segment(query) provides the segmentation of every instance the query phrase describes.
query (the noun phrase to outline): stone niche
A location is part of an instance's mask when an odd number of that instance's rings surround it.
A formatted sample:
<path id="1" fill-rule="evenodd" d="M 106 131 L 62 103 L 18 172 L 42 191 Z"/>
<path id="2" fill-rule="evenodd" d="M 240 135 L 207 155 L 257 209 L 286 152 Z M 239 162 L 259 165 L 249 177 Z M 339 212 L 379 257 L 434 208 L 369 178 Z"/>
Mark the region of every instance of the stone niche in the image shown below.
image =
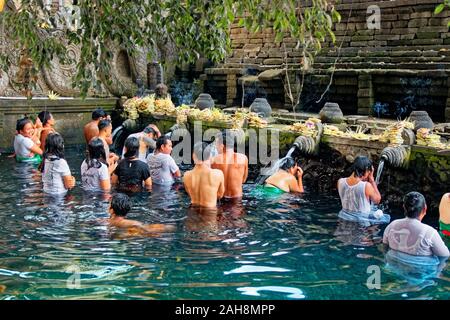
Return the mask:
<path id="1" fill-rule="evenodd" d="M 46 110 L 52 113 L 56 121 L 55 128 L 64 138 L 66 145 L 85 143 L 84 139 L 83 130 L 84 125 L 91 120 L 92 111 L 100 107 L 104 109 L 107 113 L 111 113 L 116 107 L 117 99 L 113 98 L 95 99 L 97 98 L 75 99 L 63 99 L 52 101 L 45 99 L 35 99 L 31 100 L 23 99 L 6 99 L 0 99 L 0 149 L 11 151 L 12 148 L 15 130 L 16 121 L 25 114 L 37 116 L 40 111 Z"/>

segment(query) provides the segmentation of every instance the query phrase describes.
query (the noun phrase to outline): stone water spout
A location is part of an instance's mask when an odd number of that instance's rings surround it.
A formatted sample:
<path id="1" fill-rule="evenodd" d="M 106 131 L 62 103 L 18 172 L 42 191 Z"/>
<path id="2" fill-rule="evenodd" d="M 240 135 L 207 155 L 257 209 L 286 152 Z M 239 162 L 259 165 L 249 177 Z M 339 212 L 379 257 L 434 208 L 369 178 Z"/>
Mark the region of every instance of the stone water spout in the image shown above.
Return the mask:
<path id="1" fill-rule="evenodd" d="M 390 165 L 390 166 L 398 168 L 404 168 L 408 167 L 409 161 L 410 152 L 410 148 L 409 147 L 401 146 L 398 146 L 394 147 L 386 147 L 381 153 L 380 158 Z"/>
<path id="2" fill-rule="evenodd" d="M 297 137 L 293 144 L 293 147 L 297 148 L 299 152 L 304 154 L 307 155 L 317 155 L 319 151 L 319 146 L 323 131 L 323 125 L 320 123 L 316 123 L 316 129 L 318 132 L 315 138 L 314 138 L 310 136 L 301 136 Z"/>

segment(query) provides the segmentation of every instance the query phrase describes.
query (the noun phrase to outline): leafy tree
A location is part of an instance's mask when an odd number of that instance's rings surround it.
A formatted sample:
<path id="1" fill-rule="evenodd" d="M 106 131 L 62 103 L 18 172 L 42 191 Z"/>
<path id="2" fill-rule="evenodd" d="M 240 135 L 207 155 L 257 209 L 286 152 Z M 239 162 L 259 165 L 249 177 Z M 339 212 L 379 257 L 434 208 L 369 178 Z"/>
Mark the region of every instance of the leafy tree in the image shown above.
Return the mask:
<path id="1" fill-rule="evenodd" d="M 66 53 L 66 42 L 61 41 L 61 32 L 68 42 L 81 46 L 81 57 L 77 65 L 77 73 L 73 80 L 73 86 L 81 89 L 83 95 L 98 82 L 97 74 L 108 75 L 109 69 L 108 61 L 112 56 L 111 48 L 120 44 L 132 57 L 138 47 L 154 49 L 158 44 L 171 43 L 175 48 L 179 62 L 193 62 L 202 55 L 214 62 L 222 61 L 230 51 L 230 40 L 229 33 L 231 25 L 235 22 L 253 32 L 257 32 L 269 27 L 274 29 L 276 41 L 282 41 L 283 37 L 288 36 L 297 39 L 299 48 L 303 48 L 305 54 L 311 58 L 321 49 L 321 44 L 329 35 L 334 42 L 335 37 L 332 31 L 333 22 L 340 21 L 340 16 L 334 7 L 335 0 L 308 0 L 304 1 L 286 0 L 104 0 L 89 0 L 75 1 L 77 5 L 64 14 L 55 11 L 49 0 L 22 0 L 19 8 L 15 10 L 5 10 L 0 13 L 0 23 L 11 44 L 0 55 L 0 68 L 6 70 L 12 65 L 18 65 L 10 51 L 20 47 L 23 56 L 33 61 L 33 70 L 49 66 L 51 60 L 55 57 L 66 63 L 70 59 Z M 151 49 L 150 55 L 155 54 Z"/>

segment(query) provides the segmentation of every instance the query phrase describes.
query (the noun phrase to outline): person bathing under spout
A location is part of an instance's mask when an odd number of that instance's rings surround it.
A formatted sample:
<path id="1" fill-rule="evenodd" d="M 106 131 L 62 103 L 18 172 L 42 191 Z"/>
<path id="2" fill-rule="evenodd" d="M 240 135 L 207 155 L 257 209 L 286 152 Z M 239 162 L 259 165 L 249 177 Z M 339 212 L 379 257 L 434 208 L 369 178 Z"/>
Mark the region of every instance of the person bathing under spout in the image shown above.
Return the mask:
<path id="1" fill-rule="evenodd" d="M 191 199 L 192 205 L 207 208 L 215 208 L 217 204 L 217 200 L 222 198 L 225 192 L 224 177 L 222 171 L 211 168 L 211 147 L 205 142 L 199 142 L 194 145 L 193 158 L 195 165 L 194 169 L 185 173 L 184 178 L 184 185 L 187 192 Z"/>
<path id="2" fill-rule="evenodd" d="M 230 132 L 224 131 L 216 137 L 217 148 L 220 154 L 213 158 L 211 164 L 211 168 L 221 170 L 224 175 L 225 190 L 224 197 L 226 199 L 241 199 L 243 192 L 242 187 L 248 176 L 248 159 L 246 155 L 234 152 L 234 139 Z"/>
<path id="3" fill-rule="evenodd" d="M 358 156 L 353 163 L 352 173 L 349 177 L 339 179 L 337 185 L 338 190 L 342 205 L 342 209 L 339 214 L 339 217 L 345 220 L 367 222 L 374 223 L 379 222 L 386 223 L 390 221 L 390 216 L 385 214 L 380 210 L 372 211 L 371 202 L 378 205 L 382 199 L 373 175 L 374 169 L 371 160 L 364 156 Z"/>
<path id="4" fill-rule="evenodd" d="M 303 175 L 303 171 L 298 165 L 292 157 L 286 157 L 282 162 L 279 170 L 265 181 L 265 185 L 264 188 L 270 190 L 270 189 L 279 190 L 285 192 L 304 192 L 302 177 Z"/>

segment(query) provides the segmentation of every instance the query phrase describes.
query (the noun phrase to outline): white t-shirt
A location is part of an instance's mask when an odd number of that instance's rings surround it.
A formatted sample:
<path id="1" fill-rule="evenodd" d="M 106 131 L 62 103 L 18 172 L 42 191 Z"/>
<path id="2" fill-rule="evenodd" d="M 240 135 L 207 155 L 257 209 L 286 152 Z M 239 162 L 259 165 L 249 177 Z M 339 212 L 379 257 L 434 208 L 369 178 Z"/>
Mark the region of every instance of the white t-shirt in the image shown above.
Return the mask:
<path id="1" fill-rule="evenodd" d="M 44 188 L 44 192 L 54 194 L 61 194 L 67 192 L 67 190 L 64 185 L 63 177 L 72 175 L 70 169 L 65 159 L 53 158 L 48 159 L 45 159 L 44 167 L 44 171 L 42 174 L 42 179 Z"/>
<path id="2" fill-rule="evenodd" d="M 150 175 L 154 184 L 158 184 L 162 185 L 171 184 L 174 182 L 173 174 L 177 172 L 179 169 L 174 160 L 170 155 L 161 153 L 156 154 L 158 155 L 150 154 L 147 158 L 147 163 L 149 167 L 150 171 Z"/>
<path id="3" fill-rule="evenodd" d="M 14 148 L 16 155 L 17 156 L 25 158 L 30 158 L 30 154 L 31 152 L 30 150 L 35 144 L 31 139 L 20 134 L 15 135 L 14 144 Z"/>
<path id="4" fill-rule="evenodd" d="M 81 166 L 81 175 L 82 185 L 85 190 L 96 191 L 102 190 L 100 186 L 100 181 L 105 180 L 109 180 L 110 178 L 108 168 L 105 163 L 101 163 L 101 168 L 92 167 L 88 169 L 88 166 L 86 160 L 84 160 Z"/>
<path id="5" fill-rule="evenodd" d="M 392 223 L 388 225 L 384 232 L 383 239 L 383 243 L 387 244 L 391 249 L 403 252 L 411 255 L 420 256 L 431 256 L 448 257 L 450 254 L 448 249 L 437 231 L 429 225 L 424 224 L 417 219 L 407 218 L 394 220 Z"/>

